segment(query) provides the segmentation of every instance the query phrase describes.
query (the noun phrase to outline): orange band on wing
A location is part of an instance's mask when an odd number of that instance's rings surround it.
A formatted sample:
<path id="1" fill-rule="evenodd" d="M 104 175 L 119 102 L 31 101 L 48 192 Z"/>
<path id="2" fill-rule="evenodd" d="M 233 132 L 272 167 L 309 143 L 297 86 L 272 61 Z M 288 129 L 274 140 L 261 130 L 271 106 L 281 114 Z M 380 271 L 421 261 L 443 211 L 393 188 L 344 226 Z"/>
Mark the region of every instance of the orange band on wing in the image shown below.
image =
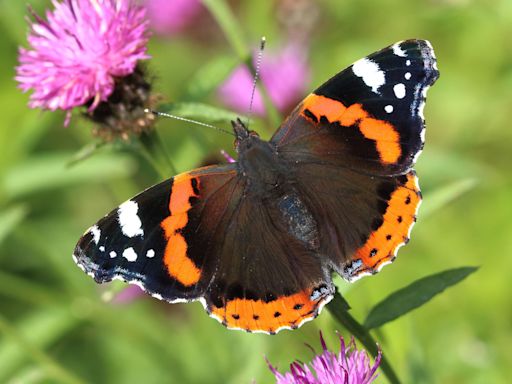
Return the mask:
<path id="1" fill-rule="evenodd" d="M 195 284 L 199 281 L 201 275 L 201 271 L 187 255 L 188 245 L 181 231 L 185 228 L 188 222 L 188 211 L 192 208 L 189 198 L 197 195 L 194 189 L 198 189 L 199 179 L 185 173 L 177 176 L 173 179 L 173 184 L 170 198 L 169 207 L 171 215 L 162 221 L 161 225 L 168 240 L 164 255 L 164 263 L 167 268 L 168 272 L 172 277 L 185 286 L 191 286 Z"/>
<path id="2" fill-rule="evenodd" d="M 347 107 L 343 103 L 327 97 L 314 94 L 310 94 L 303 102 L 302 111 L 302 115 L 308 119 L 307 111 L 314 115 L 317 121 L 321 121 L 321 117 L 325 117 L 330 123 L 335 122 L 339 122 L 342 126 L 349 127 L 357 124 L 363 136 L 376 142 L 376 148 L 383 163 L 396 163 L 401 155 L 401 148 L 399 142 L 399 135 L 396 129 L 388 122 L 373 118 L 363 109 L 361 104 L 354 104 Z"/>
<path id="3" fill-rule="evenodd" d="M 325 301 L 325 298 L 314 302 L 310 298 L 311 292 L 304 291 L 290 296 L 282 296 L 269 302 L 261 300 L 239 299 L 235 299 L 227 302 L 226 306 L 221 308 L 213 307 L 210 314 L 225 323 L 227 327 L 243 329 L 249 331 L 261 331 L 273 333 L 284 327 L 289 327 L 294 328 L 298 326 L 305 320 L 312 319 L 318 315 L 318 306 Z"/>
<path id="4" fill-rule="evenodd" d="M 384 121 L 371 118 L 365 118 L 360 121 L 359 128 L 365 137 L 375 141 L 380 157 L 384 163 L 393 163 L 397 161 L 401 154 L 401 150 L 399 142 L 399 136 L 397 132 L 390 123 Z"/>
<path id="5" fill-rule="evenodd" d="M 309 110 L 319 121 L 321 116 L 324 116 L 331 122 L 339 120 L 347 108 L 340 102 L 326 97 L 313 94 L 311 94 L 304 99 L 303 104 L 302 111 Z"/>
<path id="6" fill-rule="evenodd" d="M 365 244 L 356 251 L 353 260 L 360 259 L 364 266 L 360 272 L 367 270 L 378 270 L 381 265 L 391 261 L 395 257 L 398 247 L 408 241 L 409 232 L 416 219 L 416 212 L 421 200 L 417 179 L 415 174 L 412 172 L 407 175 L 407 180 L 405 185 L 399 187 L 392 193 L 384 216 L 382 225 L 375 231 L 371 233 Z"/>

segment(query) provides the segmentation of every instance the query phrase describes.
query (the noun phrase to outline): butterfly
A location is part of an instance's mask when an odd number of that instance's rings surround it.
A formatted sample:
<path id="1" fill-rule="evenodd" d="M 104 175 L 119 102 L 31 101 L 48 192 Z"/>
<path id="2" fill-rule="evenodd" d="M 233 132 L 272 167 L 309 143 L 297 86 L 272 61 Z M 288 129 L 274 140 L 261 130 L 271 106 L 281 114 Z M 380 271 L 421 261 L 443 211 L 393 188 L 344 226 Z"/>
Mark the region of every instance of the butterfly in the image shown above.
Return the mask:
<path id="1" fill-rule="evenodd" d="M 203 167 L 177 175 L 146 190 L 122 204 L 96 223 L 81 237 L 72 256 L 80 268 L 100 283 L 118 279 L 138 285 L 154 297 L 171 303 L 200 301 L 209 315 L 229 328 L 274 334 L 283 329 L 294 329 L 317 316 L 336 291 L 331 278 L 334 271 L 350 282 L 366 275 L 373 274 L 395 259 L 398 248 L 407 242 L 421 201 L 421 194 L 413 167 L 424 145 L 425 129 L 423 112 L 427 90 L 439 77 L 432 45 L 425 40 L 406 40 L 389 46 L 358 61 L 333 77 L 304 99 L 284 121 L 269 141 L 263 140 L 240 120 L 232 122 L 238 159 L 235 163 Z"/>

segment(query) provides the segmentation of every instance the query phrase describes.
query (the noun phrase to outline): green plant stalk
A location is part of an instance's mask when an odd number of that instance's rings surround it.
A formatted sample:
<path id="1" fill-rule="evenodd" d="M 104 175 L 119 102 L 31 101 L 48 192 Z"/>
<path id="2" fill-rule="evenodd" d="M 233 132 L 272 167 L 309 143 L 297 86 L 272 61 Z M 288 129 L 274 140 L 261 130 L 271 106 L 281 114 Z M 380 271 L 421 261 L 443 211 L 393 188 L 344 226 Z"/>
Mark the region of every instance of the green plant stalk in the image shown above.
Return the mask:
<path id="1" fill-rule="evenodd" d="M 242 37 L 243 35 L 242 30 L 231 10 L 226 3 L 225 0 L 203 0 L 203 4 L 206 6 L 217 22 L 222 30 L 228 41 L 242 62 L 246 64 L 254 77 L 256 71 L 252 61 L 252 56 Z M 273 104 L 266 89 L 260 82 L 258 88 L 262 95 L 265 108 L 268 114 L 269 121 L 275 128 L 278 127 L 282 119 L 279 113 Z"/>
<path id="2" fill-rule="evenodd" d="M 171 160 L 163 143 L 156 129 L 154 129 L 146 133 L 140 135 L 139 141 L 143 150 L 142 153 L 163 179 L 167 179 L 172 176 L 176 175 L 177 171 Z"/>
<path id="3" fill-rule="evenodd" d="M 80 379 L 71 372 L 59 364 L 51 357 L 42 350 L 33 345 L 25 339 L 9 321 L 0 314 L 0 332 L 12 340 L 22 349 L 47 372 L 47 374 L 62 383 L 79 384 L 85 383 Z"/>
<path id="4" fill-rule="evenodd" d="M 32 305 L 41 305 L 54 304 L 63 298 L 56 292 L 53 292 L 40 285 L 35 283 L 30 280 L 6 273 L 7 272 L 0 271 L 0 294 L 4 296 L 13 298 L 22 302 L 26 302 Z M 16 286 L 16 290 L 12 288 Z"/>
<path id="5" fill-rule="evenodd" d="M 338 291 L 335 295 L 334 299 L 327 307 L 332 316 L 348 331 L 361 342 L 370 353 L 375 357 L 378 355 L 379 349 L 376 342 L 367 329 L 356 320 L 348 311 L 348 304 Z M 400 381 L 383 352 L 382 354 L 380 366 L 390 383 L 399 384 Z"/>

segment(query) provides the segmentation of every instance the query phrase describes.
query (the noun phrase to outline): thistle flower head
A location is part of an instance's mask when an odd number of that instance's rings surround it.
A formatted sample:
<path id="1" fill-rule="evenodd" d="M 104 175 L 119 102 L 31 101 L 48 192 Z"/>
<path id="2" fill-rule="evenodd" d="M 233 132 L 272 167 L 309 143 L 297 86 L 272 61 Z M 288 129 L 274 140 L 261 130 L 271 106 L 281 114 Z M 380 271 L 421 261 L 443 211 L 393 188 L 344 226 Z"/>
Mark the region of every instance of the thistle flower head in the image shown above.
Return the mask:
<path id="1" fill-rule="evenodd" d="M 370 358 L 365 350 L 357 350 L 353 338 L 347 347 L 344 340 L 340 335 L 340 343 L 341 345 L 339 353 L 335 353 L 328 350 L 321 333 L 320 335 L 323 352 L 315 357 L 310 364 L 303 364 L 297 361 L 290 364 L 290 372 L 283 374 L 279 373 L 276 368 L 269 364 L 270 369 L 275 375 L 277 384 L 325 384 L 329 383 L 350 384 L 368 384 L 373 382 L 377 376 L 375 373 L 380 363 L 381 355 L 380 350 L 372 367 L 370 362 Z"/>
<path id="2" fill-rule="evenodd" d="M 46 12 L 46 21 L 34 13 L 28 38 L 29 49 L 19 48 L 19 65 L 16 69 L 16 78 L 22 91 L 32 90 L 29 106 L 33 108 L 70 110 L 74 107 L 85 105 L 92 111 L 112 94 L 116 79 L 133 73 L 139 60 L 148 58 L 146 47 L 148 36 L 144 8 L 136 5 L 130 0 L 52 0 L 54 10 Z"/>

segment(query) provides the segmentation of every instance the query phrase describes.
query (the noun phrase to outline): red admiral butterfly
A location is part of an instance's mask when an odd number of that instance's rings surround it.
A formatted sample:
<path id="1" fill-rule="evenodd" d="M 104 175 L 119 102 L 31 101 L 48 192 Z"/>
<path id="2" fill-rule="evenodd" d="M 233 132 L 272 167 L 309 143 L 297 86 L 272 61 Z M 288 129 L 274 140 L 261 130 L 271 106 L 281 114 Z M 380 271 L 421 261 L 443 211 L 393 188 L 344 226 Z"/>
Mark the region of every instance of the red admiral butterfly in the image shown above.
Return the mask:
<path id="1" fill-rule="evenodd" d="M 423 113 L 426 91 L 438 78 L 435 56 L 429 41 L 409 40 L 395 44 L 358 61 L 329 80 L 300 103 L 267 143 L 238 120 L 232 123 L 236 138 L 237 163 L 205 167 L 181 174 L 150 188 L 119 206 L 87 231 L 77 244 L 74 254 L 75 262 L 99 283 L 118 279 L 137 284 L 153 296 L 169 302 L 201 301 L 208 313 L 229 328 L 275 333 L 284 328 L 295 328 L 317 316 L 324 305 L 332 299 L 335 290 L 331 278 L 333 270 L 349 281 L 378 272 L 384 265 L 393 261 L 399 247 L 407 242 L 421 198 L 416 175 L 412 168 L 424 144 L 425 131 Z"/>

